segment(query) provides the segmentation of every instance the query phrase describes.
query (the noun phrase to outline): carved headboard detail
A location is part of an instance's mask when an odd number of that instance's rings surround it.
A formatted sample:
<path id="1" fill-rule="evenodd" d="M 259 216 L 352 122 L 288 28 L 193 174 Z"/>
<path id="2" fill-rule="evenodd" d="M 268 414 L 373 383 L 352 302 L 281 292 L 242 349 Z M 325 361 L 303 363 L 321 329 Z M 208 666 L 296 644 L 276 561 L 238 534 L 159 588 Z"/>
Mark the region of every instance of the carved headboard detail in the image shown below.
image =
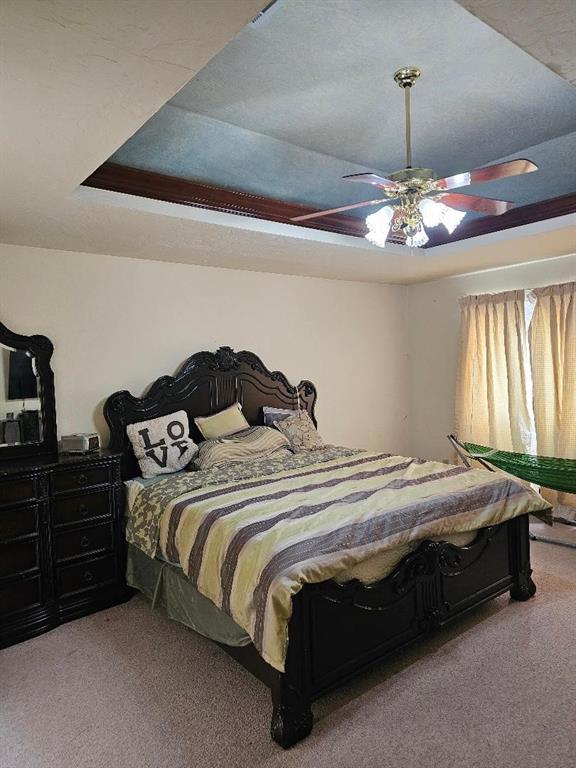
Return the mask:
<path id="1" fill-rule="evenodd" d="M 110 448 L 124 453 L 123 474 L 125 479 L 139 475 L 140 471 L 126 434 L 127 425 L 185 409 L 189 417 L 192 437 L 196 442 L 202 439 L 193 421 L 194 417 L 210 415 L 236 402 L 241 403 L 244 415 L 251 425 L 263 423 L 262 407 L 267 406 L 297 409 L 299 400 L 301 409 L 306 409 L 316 424 L 314 409 L 317 395 L 315 386 L 308 380 L 301 381 L 297 387 L 292 386 L 282 372 L 269 370 L 257 355 L 248 351 L 237 351 L 225 346 L 214 352 L 198 352 L 185 361 L 175 376 L 163 376 L 153 383 L 142 398 L 135 397 L 127 391 L 120 391 L 111 395 L 104 404 L 104 414 L 110 429 Z"/>

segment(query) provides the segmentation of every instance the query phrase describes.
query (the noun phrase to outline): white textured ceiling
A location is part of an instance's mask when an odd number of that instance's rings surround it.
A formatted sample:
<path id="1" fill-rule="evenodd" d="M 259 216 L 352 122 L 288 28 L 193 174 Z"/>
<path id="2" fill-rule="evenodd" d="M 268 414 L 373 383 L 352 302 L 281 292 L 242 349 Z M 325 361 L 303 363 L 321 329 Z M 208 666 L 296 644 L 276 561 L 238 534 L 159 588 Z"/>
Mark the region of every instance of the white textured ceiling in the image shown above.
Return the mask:
<path id="1" fill-rule="evenodd" d="M 78 185 L 146 122 L 240 31 L 262 5 L 262 0 L 162 0 L 5 0 L 0 3 L 0 89 L 0 146 L 1 242 L 57 249 L 268 271 L 362 280 L 407 282 L 560 255 L 575 250 L 576 228 L 565 221 L 552 233 L 523 232 L 513 241 L 477 242 L 457 251 L 403 253 L 340 245 L 334 240 L 308 242 L 285 234 L 233 228 L 222 221 L 199 220 L 176 211 L 174 217 L 150 210 L 132 210 L 75 196 Z"/>
<path id="2" fill-rule="evenodd" d="M 576 2 L 572 0 L 458 0 L 460 4 L 486 23 L 565 79 L 576 86 Z"/>

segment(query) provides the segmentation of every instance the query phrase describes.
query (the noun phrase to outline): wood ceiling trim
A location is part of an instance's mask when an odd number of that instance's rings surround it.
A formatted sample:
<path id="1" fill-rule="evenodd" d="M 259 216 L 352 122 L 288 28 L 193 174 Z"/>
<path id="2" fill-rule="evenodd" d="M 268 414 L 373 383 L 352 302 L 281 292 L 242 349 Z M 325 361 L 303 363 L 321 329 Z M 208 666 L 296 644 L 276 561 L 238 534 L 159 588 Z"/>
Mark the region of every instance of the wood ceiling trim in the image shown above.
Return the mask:
<path id="1" fill-rule="evenodd" d="M 83 182 L 83 186 L 91 187 L 154 199 L 288 224 L 295 225 L 290 218 L 319 210 L 312 207 L 291 203 L 200 182 L 129 167 L 109 162 L 105 163 Z M 298 225 L 362 238 L 367 230 L 363 220 L 336 214 L 316 220 L 298 223 Z"/>
<path id="2" fill-rule="evenodd" d="M 296 223 L 290 221 L 291 217 L 316 212 L 316 208 L 266 197 L 150 171 L 124 166 L 106 161 L 83 182 L 84 186 L 228 213 L 363 238 L 367 230 L 363 220 L 340 214 L 334 214 L 317 219 Z M 576 192 L 559 197 L 515 208 L 502 215 L 464 221 L 451 236 L 441 227 L 427 230 L 430 238 L 425 248 L 437 246 L 565 215 L 576 212 Z M 391 242 L 403 244 L 404 240 L 399 238 L 390 238 Z"/>

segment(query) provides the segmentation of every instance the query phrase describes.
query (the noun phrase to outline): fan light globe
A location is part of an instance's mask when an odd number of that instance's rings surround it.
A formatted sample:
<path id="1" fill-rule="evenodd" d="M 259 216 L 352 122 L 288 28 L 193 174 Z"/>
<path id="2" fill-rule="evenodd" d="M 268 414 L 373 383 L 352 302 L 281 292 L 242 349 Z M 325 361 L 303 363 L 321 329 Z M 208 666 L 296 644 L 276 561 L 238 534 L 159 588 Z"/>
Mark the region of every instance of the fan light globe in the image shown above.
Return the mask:
<path id="1" fill-rule="evenodd" d="M 390 229 L 394 212 L 393 208 L 389 206 L 385 206 L 378 211 L 370 215 L 366 219 L 366 224 L 368 227 L 368 233 L 364 236 L 368 241 L 377 246 L 384 248 Z"/>
<path id="2" fill-rule="evenodd" d="M 446 207 L 430 199 L 426 198 L 419 203 L 419 209 L 422 214 L 424 224 L 429 227 L 435 227 L 442 223 L 442 207 Z"/>
<path id="3" fill-rule="evenodd" d="M 466 213 L 449 207 L 442 204 L 440 204 L 444 210 L 442 218 L 442 222 L 449 234 L 452 234 L 465 216 Z"/>
<path id="4" fill-rule="evenodd" d="M 451 208 L 441 203 L 425 197 L 419 204 L 419 209 L 422 214 L 424 225 L 428 227 L 437 227 L 440 223 L 444 225 L 449 234 L 453 232 L 462 220 L 466 214 L 465 213 Z"/>

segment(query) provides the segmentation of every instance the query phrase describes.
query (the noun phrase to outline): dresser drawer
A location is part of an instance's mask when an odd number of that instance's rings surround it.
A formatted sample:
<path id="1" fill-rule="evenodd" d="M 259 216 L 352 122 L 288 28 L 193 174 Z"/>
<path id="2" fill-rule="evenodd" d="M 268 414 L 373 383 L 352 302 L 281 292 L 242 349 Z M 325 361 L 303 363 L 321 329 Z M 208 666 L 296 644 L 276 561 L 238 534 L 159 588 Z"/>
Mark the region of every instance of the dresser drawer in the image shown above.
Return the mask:
<path id="1" fill-rule="evenodd" d="M 91 467 L 93 468 L 61 470 L 54 472 L 52 478 L 52 486 L 55 493 L 78 490 L 82 488 L 110 483 L 110 471 L 109 467 Z"/>
<path id="2" fill-rule="evenodd" d="M 80 495 L 59 497 L 54 500 L 53 507 L 53 522 L 55 526 L 79 522 L 96 517 L 111 517 L 112 511 L 110 500 L 110 494 L 108 490 L 104 490 Z"/>
<path id="3" fill-rule="evenodd" d="M 57 588 L 59 596 L 63 597 L 69 594 L 101 586 L 114 581 L 116 577 L 116 565 L 114 556 L 110 555 L 83 562 L 72 566 L 57 568 Z"/>
<path id="4" fill-rule="evenodd" d="M 38 497 L 38 482 L 37 478 L 23 478 L 12 480 L 3 480 L 0 484 L 0 506 L 11 504 L 30 499 L 34 499 Z"/>
<path id="5" fill-rule="evenodd" d="M 8 576 L 39 567 L 39 540 L 5 543 L 0 545 L 0 577 Z"/>
<path id="6" fill-rule="evenodd" d="M 57 562 L 70 558 L 109 549 L 112 547 L 113 539 L 112 523 L 104 523 L 99 525 L 76 529 L 69 531 L 56 533 L 55 538 L 55 553 Z"/>
<path id="7" fill-rule="evenodd" d="M 41 605 L 44 601 L 42 582 L 40 576 L 34 576 L 10 582 L 0 586 L 0 604 L 2 612 L 2 616 L 19 610 L 28 609 Z"/>
<path id="8" fill-rule="evenodd" d="M 13 508 L 0 508 L 0 542 L 38 532 L 39 504 Z"/>

